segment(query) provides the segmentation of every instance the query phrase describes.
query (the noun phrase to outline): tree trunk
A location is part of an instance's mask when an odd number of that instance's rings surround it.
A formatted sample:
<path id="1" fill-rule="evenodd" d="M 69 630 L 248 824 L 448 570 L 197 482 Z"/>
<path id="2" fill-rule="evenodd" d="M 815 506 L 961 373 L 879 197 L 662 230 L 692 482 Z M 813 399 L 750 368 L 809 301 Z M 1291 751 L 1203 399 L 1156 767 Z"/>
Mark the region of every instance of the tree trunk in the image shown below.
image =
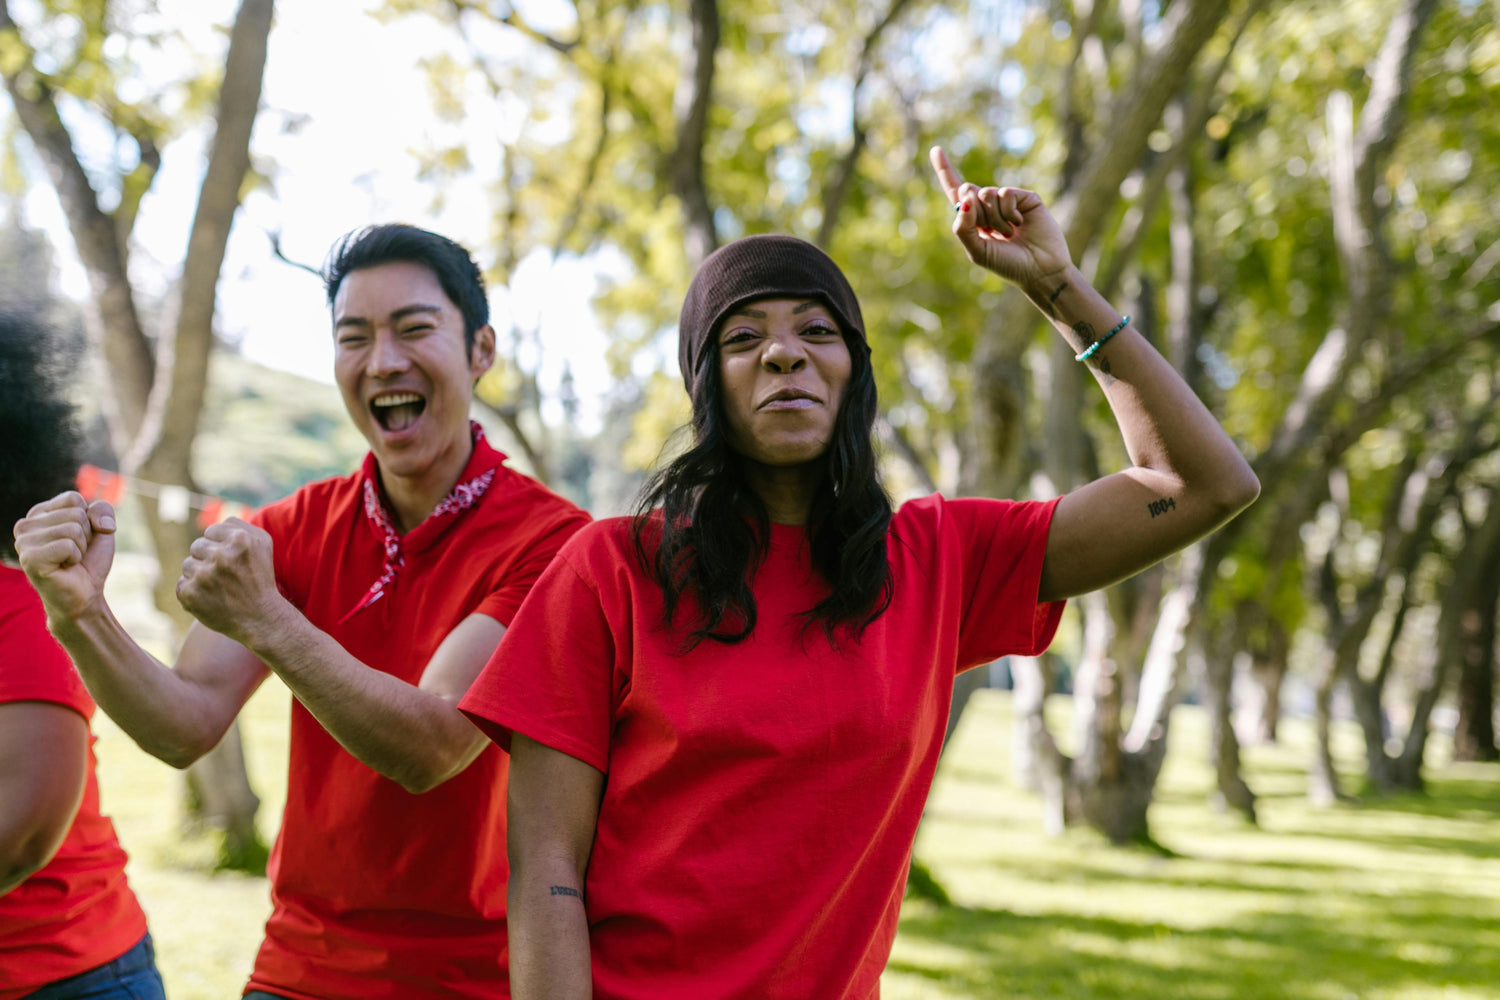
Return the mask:
<path id="1" fill-rule="evenodd" d="M 1390 726 L 1382 705 L 1382 687 L 1363 680 L 1356 676 L 1350 676 L 1346 685 L 1355 719 L 1363 734 L 1366 754 L 1366 781 L 1370 789 L 1380 794 L 1387 794 L 1396 788 L 1396 779 L 1386 746 L 1391 737 Z"/>
<path id="2" fill-rule="evenodd" d="M 1252 713 L 1253 740 L 1260 743 L 1268 744 L 1277 742 L 1281 709 L 1281 693 L 1288 666 L 1290 651 L 1290 637 L 1280 622 L 1271 619 L 1265 623 L 1265 642 L 1251 650 L 1250 676 L 1254 682 L 1249 689 L 1259 698 Z"/>
<path id="3" fill-rule="evenodd" d="M 987 683 L 988 673 L 985 669 L 977 668 L 962 672 L 955 677 L 948 721 L 946 726 L 944 739 L 945 743 L 951 738 L 966 705 L 973 693 L 985 687 Z"/>
<path id="4" fill-rule="evenodd" d="M 1317 674 L 1314 704 L 1315 752 L 1308 774 L 1308 796 L 1314 805 L 1326 807 L 1348 798 L 1342 789 L 1332 754 L 1333 697 L 1338 678 L 1337 651 L 1326 647 Z"/>
<path id="5" fill-rule="evenodd" d="M 711 108 L 716 55 L 720 40 L 720 19 L 716 0 L 690 0 L 691 41 L 687 63 L 683 68 L 674 101 L 677 144 L 670 157 L 672 189 L 682 204 L 685 246 L 690 273 L 718 246 L 718 235 L 703 171 L 703 148 L 707 138 L 709 112 Z"/>
<path id="6" fill-rule="evenodd" d="M 1491 490 L 1488 515 L 1471 542 L 1465 546 L 1466 557 L 1477 570 L 1473 587 L 1466 592 L 1455 589 L 1448 599 L 1463 601 L 1463 607 L 1449 619 L 1460 633 L 1455 642 L 1459 673 L 1457 686 L 1458 720 L 1454 738 L 1454 759 L 1466 761 L 1500 761 L 1494 730 L 1497 619 L 1500 615 L 1500 484 Z"/>
<path id="7" fill-rule="evenodd" d="M 1076 803 L 1071 789 L 1070 760 L 1060 752 L 1046 724 L 1044 712 L 1046 695 L 1052 684 L 1052 674 L 1045 667 L 1043 658 L 1014 656 L 1009 659 L 1015 694 L 1013 700 L 1013 766 L 1017 771 L 1019 785 L 1041 791 L 1044 807 L 1044 829 L 1052 836 L 1060 835 L 1076 816 Z"/>
<path id="8" fill-rule="evenodd" d="M 1233 707 L 1232 696 L 1235 656 L 1231 643 L 1223 640 L 1236 636 L 1235 630 L 1221 627 L 1218 631 L 1220 639 L 1207 649 L 1202 642 L 1193 642 L 1190 655 L 1202 660 L 1202 688 L 1209 721 L 1209 760 L 1215 775 L 1215 789 L 1211 796 L 1211 802 L 1218 810 L 1231 809 L 1241 813 L 1250 823 L 1256 822 L 1255 796 L 1242 776 L 1239 743 L 1233 722 Z"/>

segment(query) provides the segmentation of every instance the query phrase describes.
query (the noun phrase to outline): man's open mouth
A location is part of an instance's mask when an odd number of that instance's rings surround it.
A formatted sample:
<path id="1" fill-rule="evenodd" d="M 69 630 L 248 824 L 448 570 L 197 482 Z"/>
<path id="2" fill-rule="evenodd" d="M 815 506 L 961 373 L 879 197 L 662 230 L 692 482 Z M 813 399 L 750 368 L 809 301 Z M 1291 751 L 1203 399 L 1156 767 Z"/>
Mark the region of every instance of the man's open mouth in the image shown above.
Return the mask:
<path id="1" fill-rule="evenodd" d="M 426 400 L 414 392 L 393 392 L 380 395 L 371 400 L 371 410 L 376 420 L 385 431 L 398 432 L 407 429 L 415 423 L 425 409 Z"/>

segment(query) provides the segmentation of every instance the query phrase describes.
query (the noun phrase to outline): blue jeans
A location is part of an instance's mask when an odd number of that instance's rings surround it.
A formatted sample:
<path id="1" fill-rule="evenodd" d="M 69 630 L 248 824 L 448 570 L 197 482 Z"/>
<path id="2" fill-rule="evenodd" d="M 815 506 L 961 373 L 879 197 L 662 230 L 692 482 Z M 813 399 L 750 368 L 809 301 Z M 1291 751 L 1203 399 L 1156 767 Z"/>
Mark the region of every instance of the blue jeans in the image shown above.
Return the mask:
<path id="1" fill-rule="evenodd" d="M 165 1000 L 163 984 L 155 963 L 154 949 L 148 933 L 135 946 L 113 961 L 84 973 L 54 982 L 27 996 L 24 1000 Z"/>

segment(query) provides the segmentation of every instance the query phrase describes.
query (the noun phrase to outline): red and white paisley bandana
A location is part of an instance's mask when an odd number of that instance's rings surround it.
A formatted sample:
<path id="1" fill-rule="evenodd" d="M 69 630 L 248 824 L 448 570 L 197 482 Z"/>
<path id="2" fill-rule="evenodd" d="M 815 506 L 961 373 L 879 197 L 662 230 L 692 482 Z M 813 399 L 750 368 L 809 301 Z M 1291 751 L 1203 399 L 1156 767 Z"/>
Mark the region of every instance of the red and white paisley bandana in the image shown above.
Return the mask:
<path id="1" fill-rule="evenodd" d="M 381 574 L 357 604 L 339 620 L 342 624 L 383 597 L 405 563 L 401 535 L 397 529 L 392 513 L 381 495 L 376 479 L 374 461 L 367 461 L 364 471 L 363 492 L 364 513 L 381 540 L 384 552 Z M 455 516 L 477 504 L 493 482 L 496 470 L 492 468 L 456 485 L 451 492 L 435 507 L 424 524 L 438 518 Z M 471 421 L 472 443 L 476 449 L 485 436 L 478 422 Z"/>

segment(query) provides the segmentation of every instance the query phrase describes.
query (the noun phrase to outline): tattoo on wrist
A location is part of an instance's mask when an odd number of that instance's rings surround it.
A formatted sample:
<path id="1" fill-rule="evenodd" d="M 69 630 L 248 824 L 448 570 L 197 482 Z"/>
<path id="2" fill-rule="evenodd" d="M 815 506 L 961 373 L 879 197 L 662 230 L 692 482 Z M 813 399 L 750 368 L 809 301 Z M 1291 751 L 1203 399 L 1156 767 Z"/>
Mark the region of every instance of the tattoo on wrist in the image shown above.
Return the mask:
<path id="1" fill-rule="evenodd" d="M 578 890 L 571 887 L 565 886 L 554 885 L 549 887 L 550 895 L 555 896 L 565 896 L 582 899 L 581 894 Z"/>
<path id="2" fill-rule="evenodd" d="M 1071 329 L 1076 334 L 1080 341 L 1076 346 L 1080 351 L 1090 345 L 1097 339 L 1097 335 L 1092 325 L 1085 321 L 1081 321 L 1072 325 Z"/>
<path id="3" fill-rule="evenodd" d="M 1056 312 L 1055 304 L 1057 299 L 1069 288 L 1069 284 L 1064 282 L 1054 291 L 1049 296 L 1046 301 L 1045 308 L 1048 314 L 1055 316 Z"/>
<path id="4" fill-rule="evenodd" d="M 1108 359 L 1103 359 L 1098 364 L 1099 380 L 1103 387 L 1107 388 L 1119 380 L 1112 375 L 1112 370 Z"/>
<path id="5" fill-rule="evenodd" d="M 1158 516 L 1176 508 L 1175 501 L 1172 497 L 1166 497 L 1148 504 L 1148 510 L 1153 519 Z"/>

